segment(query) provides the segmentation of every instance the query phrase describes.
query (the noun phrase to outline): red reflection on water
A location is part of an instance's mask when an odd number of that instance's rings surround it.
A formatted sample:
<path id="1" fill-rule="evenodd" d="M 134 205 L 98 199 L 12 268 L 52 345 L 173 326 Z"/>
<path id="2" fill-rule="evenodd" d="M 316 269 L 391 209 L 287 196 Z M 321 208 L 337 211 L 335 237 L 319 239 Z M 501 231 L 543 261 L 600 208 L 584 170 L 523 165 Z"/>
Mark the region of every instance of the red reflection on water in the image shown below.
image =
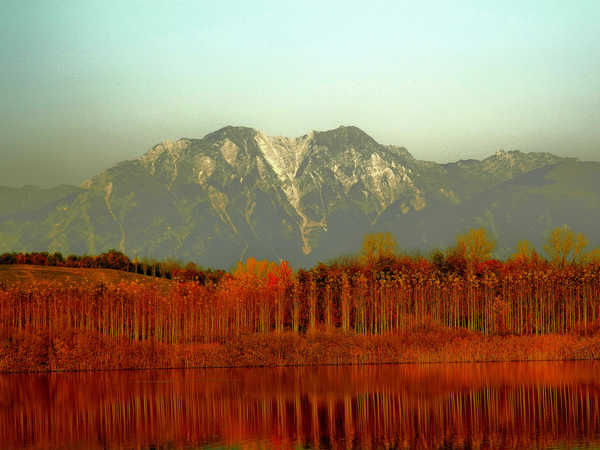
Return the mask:
<path id="1" fill-rule="evenodd" d="M 238 446 L 244 448 L 288 448 L 296 445 L 331 448 L 406 448 L 427 447 L 514 448 L 543 447 L 577 442 L 600 443 L 600 362 L 549 362 L 545 363 L 510 363 L 239 369 L 176 370 L 0 375 L 0 446 L 18 447 L 145 448 L 153 445 L 173 448 L 208 445 Z"/>

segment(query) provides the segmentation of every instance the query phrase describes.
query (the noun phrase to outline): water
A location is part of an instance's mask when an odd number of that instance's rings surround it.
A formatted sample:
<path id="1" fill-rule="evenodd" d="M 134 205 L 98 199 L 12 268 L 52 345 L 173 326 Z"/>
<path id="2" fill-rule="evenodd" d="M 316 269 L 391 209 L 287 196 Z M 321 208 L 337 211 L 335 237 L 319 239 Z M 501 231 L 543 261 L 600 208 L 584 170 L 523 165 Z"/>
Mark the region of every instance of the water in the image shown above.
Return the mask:
<path id="1" fill-rule="evenodd" d="M 538 362 L 469 364 L 183 370 L 127 371 L 49 374 L 0 374 L 0 448 L 374 448 L 600 448 L 600 362 Z"/>

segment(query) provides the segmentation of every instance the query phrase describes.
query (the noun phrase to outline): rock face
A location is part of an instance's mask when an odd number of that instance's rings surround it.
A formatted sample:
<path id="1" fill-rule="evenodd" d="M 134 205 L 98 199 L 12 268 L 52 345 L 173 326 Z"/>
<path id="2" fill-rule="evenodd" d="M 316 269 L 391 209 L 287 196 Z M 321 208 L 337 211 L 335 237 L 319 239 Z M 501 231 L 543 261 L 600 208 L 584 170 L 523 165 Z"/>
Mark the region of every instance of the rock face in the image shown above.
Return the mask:
<path id="1" fill-rule="evenodd" d="M 500 253 L 512 245 L 513 236 L 504 236 L 497 222 L 523 229 L 533 229 L 541 237 L 548 227 L 561 224 L 543 212 L 529 224 L 520 224 L 506 219 L 521 200 L 527 202 L 533 194 L 553 203 L 556 192 L 546 184 L 561 183 L 560 189 L 569 190 L 568 182 L 550 177 L 560 167 L 585 166 L 592 178 L 600 173 L 596 163 L 582 163 L 545 153 L 499 152 L 482 161 L 470 160 L 444 164 L 416 160 L 402 147 L 381 145 L 358 128 L 350 126 L 323 132 L 313 131 L 298 138 L 272 137 L 251 128 L 227 126 L 200 139 L 181 139 L 158 144 L 138 159 L 120 163 L 89 180 L 80 187 L 0 189 L 0 251 L 21 250 L 48 250 L 66 253 L 94 253 L 116 247 L 132 256 L 192 260 L 208 266 L 228 267 L 246 255 L 277 260 L 283 258 L 302 265 L 356 251 L 365 232 L 376 230 L 391 230 L 404 248 L 423 249 L 451 244 L 455 234 L 471 226 L 486 226 L 500 241 Z M 584 189 L 589 205 L 598 200 L 598 187 L 592 184 Z M 515 191 L 512 200 L 505 199 L 506 193 Z M 517 238 L 533 238 L 523 231 Z"/>

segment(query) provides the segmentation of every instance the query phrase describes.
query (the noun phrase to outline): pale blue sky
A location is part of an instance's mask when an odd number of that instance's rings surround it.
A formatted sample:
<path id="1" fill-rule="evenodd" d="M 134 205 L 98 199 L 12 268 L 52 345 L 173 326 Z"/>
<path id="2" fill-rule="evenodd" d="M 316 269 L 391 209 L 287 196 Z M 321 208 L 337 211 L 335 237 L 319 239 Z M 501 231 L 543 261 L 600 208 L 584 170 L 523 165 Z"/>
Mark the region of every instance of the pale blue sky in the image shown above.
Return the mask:
<path id="1" fill-rule="evenodd" d="M 485 156 L 500 148 L 550 152 L 600 161 L 600 1 L 477 2 L 436 2 L 188 1 L 1 1 L 0 6 L 0 185 L 77 183 L 118 161 L 136 157 L 161 140 L 183 137 L 200 137 L 227 124 L 252 126 L 274 135 L 299 136 L 312 129 L 322 130 L 350 124 L 360 127 L 381 143 L 403 145 L 417 158 L 442 161 Z"/>

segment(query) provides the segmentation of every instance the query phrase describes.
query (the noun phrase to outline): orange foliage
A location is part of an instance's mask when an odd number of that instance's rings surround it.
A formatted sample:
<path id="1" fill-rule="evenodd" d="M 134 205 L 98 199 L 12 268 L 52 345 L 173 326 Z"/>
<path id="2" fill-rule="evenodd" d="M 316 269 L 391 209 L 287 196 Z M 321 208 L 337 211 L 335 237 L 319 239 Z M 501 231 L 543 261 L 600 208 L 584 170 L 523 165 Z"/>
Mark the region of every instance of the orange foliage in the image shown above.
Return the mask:
<path id="1" fill-rule="evenodd" d="M 0 284 L 0 368 L 4 370 L 111 367 L 122 367 L 121 362 L 104 363 L 98 358 L 86 359 L 86 354 L 106 352 L 108 348 L 134 348 L 151 355 L 158 348 L 168 353 L 170 346 L 225 345 L 245 336 L 290 333 L 301 336 L 317 333 L 335 332 L 341 340 L 344 335 L 397 336 L 429 324 L 451 330 L 464 330 L 486 336 L 502 335 L 593 334 L 600 319 L 600 265 L 555 265 L 536 258 L 518 258 L 507 261 L 483 260 L 465 270 L 459 255 L 451 255 L 445 260 L 402 257 L 390 257 L 365 264 L 354 262 L 321 264 L 309 271 L 294 272 L 287 262 L 276 263 L 251 259 L 215 282 L 200 283 L 181 279 L 168 282 L 129 280 L 101 283 L 42 281 L 23 281 Z M 81 366 L 56 359 L 54 355 L 70 353 L 75 361 L 94 361 Z M 189 363 L 164 359 L 161 364 L 185 366 Z M 31 362 L 23 362 L 23 349 L 29 349 Z M 265 364 L 273 364 L 283 357 L 279 352 L 277 357 L 265 360 Z M 145 367 L 155 366 L 150 355 L 150 361 L 140 363 Z"/>

